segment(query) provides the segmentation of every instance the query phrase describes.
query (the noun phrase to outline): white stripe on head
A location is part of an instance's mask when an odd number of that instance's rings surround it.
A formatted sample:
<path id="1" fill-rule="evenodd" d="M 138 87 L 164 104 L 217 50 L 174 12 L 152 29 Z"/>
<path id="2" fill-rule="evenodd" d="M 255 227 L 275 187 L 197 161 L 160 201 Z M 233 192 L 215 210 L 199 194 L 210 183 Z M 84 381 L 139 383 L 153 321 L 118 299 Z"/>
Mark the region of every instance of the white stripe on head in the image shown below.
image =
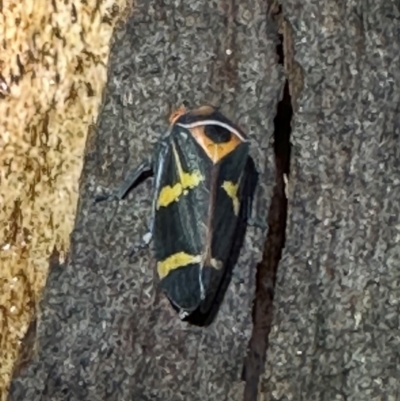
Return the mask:
<path id="1" fill-rule="evenodd" d="M 244 138 L 242 134 L 236 129 L 230 125 L 226 123 L 218 121 L 219 120 L 202 120 L 190 124 L 186 124 L 178 123 L 177 125 L 187 129 L 205 125 L 215 125 L 220 126 L 231 131 L 232 132 L 244 142 L 248 142 L 248 139 Z"/>

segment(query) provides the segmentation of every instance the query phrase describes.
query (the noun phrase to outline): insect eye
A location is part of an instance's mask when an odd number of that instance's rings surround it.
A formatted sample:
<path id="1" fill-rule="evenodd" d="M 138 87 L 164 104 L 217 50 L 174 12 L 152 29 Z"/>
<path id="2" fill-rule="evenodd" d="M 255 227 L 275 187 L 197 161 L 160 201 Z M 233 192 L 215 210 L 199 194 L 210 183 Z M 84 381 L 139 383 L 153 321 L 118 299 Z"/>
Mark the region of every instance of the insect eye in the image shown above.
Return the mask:
<path id="1" fill-rule="evenodd" d="M 225 143 L 230 141 L 231 139 L 231 132 L 227 129 L 223 127 L 216 125 L 206 125 L 204 128 L 205 135 L 215 143 Z"/>

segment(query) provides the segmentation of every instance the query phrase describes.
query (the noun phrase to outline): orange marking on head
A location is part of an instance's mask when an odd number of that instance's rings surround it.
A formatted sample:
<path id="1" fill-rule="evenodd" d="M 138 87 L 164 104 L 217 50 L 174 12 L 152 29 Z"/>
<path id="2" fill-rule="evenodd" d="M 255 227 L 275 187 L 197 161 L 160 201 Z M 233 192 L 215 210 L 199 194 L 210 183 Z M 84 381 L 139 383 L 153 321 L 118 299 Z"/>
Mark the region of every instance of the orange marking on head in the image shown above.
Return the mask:
<path id="1" fill-rule="evenodd" d="M 206 135 L 204 130 L 204 126 L 200 126 L 189 129 L 195 139 L 213 162 L 215 164 L 217 163 L 228 154 L 232 152 L 241 142 L 240 138 L 238 138 L 235 134 L 231 133 L 231 138 L 228 142 L 220 143 L 215 143 Z"/>
<path id="2" fill-rule="evenodd" d="M 187 113 L 186 107 L 182 106 L 180 107 L 171 113 L 170 118 L 169 116 L 169 121 L 171 125 L 174 124 L 177 119 L 183 115 Z"/>

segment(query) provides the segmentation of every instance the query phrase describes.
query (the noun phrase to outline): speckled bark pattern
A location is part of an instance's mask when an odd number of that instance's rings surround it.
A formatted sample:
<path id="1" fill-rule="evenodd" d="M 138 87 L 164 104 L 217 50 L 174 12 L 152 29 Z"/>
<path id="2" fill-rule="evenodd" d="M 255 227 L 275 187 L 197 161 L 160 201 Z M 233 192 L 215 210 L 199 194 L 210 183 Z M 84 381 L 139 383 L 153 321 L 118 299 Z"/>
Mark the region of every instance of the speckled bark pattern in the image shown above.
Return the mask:
<path id="1" fill-rule="evenodd" d="M 251 312 L 256 264 L 260 258 L 266 232 L 256 228 L 249 228 L 236 272 L 243 280 L 242 284 L 231 283 L 220 311 L 214 323 L 208 328 L 191 327 L 181 322 L 163 295 L 159 293 L 150 248 L 129 259 L 127 252 L 147 231 L 151 199 L 151 180 L 145 182 L 120 203 L 93 204 L 95 194 L 118 185 L 129 170 L 150 153 L 153 145 L 167 126 L 167 114 L 186 100 L 191 107 L 207 102 L 222 106 L 222 111 L 242 126 L 253 142 L 252 151 L 256 165 L 261 172 L 257 206 L 258 217 L 265 221 L 274 178 L 272 142 L 273 121 L 283 85 L 283 73 L 276 63 L 276 36 L 266 17 L 264 2 L 214 1 L 168 1 L 138 1 L 130 19 L 115 32 L 108 82 L 97 130 L 89 137 L 81 187 L 81 196 L 68 266 L 51 271 L 46 288 L 38 329 L 39 352 L 33 363 L 12 384 L 9 400 L 163 400 L 242 400 L 243 384 L 240 379 L 243 361 L 252 327 Z"/>
<path id="2" fill-rule="evenodd" d="M 296 60 L 304 71 L 304 88 L 298 103 L 299 109 L 293 124 L 291 176 L 289 186 L 289 216 L 285 251 L 279 269 L 275 297 L 275 317 L 270 339 L 265 377 L 260 388 L 260 400 L 345 400 L 349 401 L 400 400 L 400 334 L 399 330 L 400 272 L 400 146 L 400 13 L 398 1 L 306 1 L 282 0 L 283 13 L 293 27 Z"/>

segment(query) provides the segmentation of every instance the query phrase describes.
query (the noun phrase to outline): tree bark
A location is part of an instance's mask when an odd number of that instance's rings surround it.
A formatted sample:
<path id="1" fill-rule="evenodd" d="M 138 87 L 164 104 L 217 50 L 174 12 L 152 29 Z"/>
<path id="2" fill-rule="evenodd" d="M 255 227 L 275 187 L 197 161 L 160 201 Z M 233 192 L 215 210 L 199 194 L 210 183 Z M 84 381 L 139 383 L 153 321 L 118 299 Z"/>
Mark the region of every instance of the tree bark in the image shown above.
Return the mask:
<path id="1" fill-rule="evenodd" d="M 291 133 L 292 151 L 288 198 L 289 205 L 285 247 L 278 271 L 274 302 L 274 322 L 270 335 L 266 369 L 260 388 L 259 400 L 400 400 L 399 272 L 400 260 L 399 242 L 400 226 L 399 200 L 400 166 L 399 140 L 400 128 L 400 13 L 398 1 L 301 1 L 283 0 L 281 4 L 286 23 L 291 25 L 295 61 L 301 66 L 304 76 L 304 88 L 297 102 Z"/>
<path id="2" fill-rule="evenodd" d="M 55 266 L 50 273 L 37 324 L 38 355 L 13 381 L 9 400 L 216 400 L 400 400 L 399 369 L 399 258 L 400 219 L 398 207 L 400 175 L 399 151 L 400 117 L 400 4 L 393 0 L 361 0 L 348 2 L 307 0 L 257 1 L 182 2 L 138 0 L 130 17 L 116 30 L 110 59 L 109 77 L 98 125 L 88 139 L 80 192 L 81 196 L 68 266 Z M 236 271 L 243 284 L 232 281 L 215 321 L 208 328 L 183 324 L 158 289 L 150 248 L 130 258 L 126 255 L 147 230 L 150 213 L 151 180 L 136 189 L 121 203 L 92 204 L 95 194 L 103 188 L 115 188 L 129 170 L 151 152 L 152 146 L 166 129 L 168 113 L 186 101 L 192 107 L 206 102 L 222 106 L 222 111 L 243 127 L 253 141 L 252 155 L 261 174 L 254 211 L 259 221 L 268 221 L 268 235 L 257 227 L 249 227 Z"/>
<path id="3" fill-rule="evenodd" d="M 284 76 L 276 54 L 277 33 L 274 24 L 268 20 L 265 2 L 213 1 L 137 1 L 131 16 L 116 30 L 110 58 L 109 77 L 97 128 L 89 135 L 80 189 L 80 199 L 68 264 L 51 270 L 42 302 L 37 331 L 38 354 L 12 383 L 8 400 L 219 400 L 243 400 L 242 369 L 251 333 L 256 266 L 261 258 L 266 230 L 249 226 L 239 261 L 234 269 L 242 282 L 231 282 L 218 315 L 210 327 L 203 328 L 182 323 L 165 298 L 158 290 L 151 250 L 147 248 L 129 259 L 128 252 L 147 231 L 151 202 L 151 180 L 136 188 L 125 201 L 94 204 L 95 195 L 106 188 L 115 188 L 129 170 L 150 154 L 153 146 L 167 127 L 167 114 L 186 101 L 190 108 L 205 103 L 219 105 L 224 113 L 244 128 L 252 142 L 252 156 L 260 173 L 258 191 L 254 208 L 258 220 L 265 222 L 275 178 L 275 170 L 272 140 L 276 110 L 283 88 Z"/>

